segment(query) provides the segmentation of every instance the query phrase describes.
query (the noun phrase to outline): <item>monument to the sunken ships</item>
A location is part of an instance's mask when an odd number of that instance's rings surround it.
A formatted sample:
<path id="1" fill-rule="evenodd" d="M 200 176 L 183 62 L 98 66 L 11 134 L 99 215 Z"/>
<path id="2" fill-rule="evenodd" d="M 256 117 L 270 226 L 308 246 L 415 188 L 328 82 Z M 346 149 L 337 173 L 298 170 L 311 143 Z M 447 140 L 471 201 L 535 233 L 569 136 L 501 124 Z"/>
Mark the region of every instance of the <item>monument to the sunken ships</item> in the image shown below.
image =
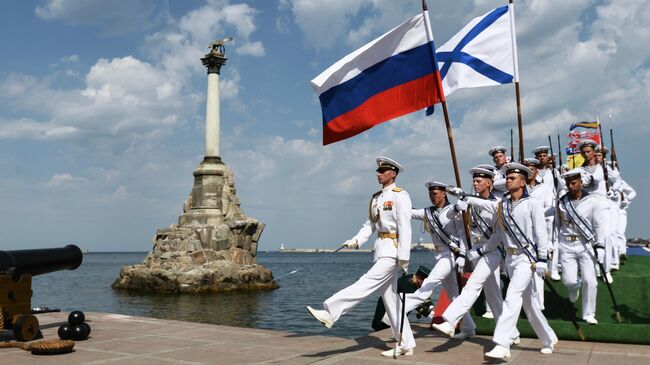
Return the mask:
<path id="1" fill-rule="evenodd" d="M 220 157 L 220 106 L 219 87 L 220 71 L 226 60 L 224 43 L 231 39 L 227 38 L 210 44 L 211 51 L 200 60 L 207 67 L 208 83 L 206 108 L 205 153 L 204 159 L 193 173 L 194 183 L 191 193 L 185 203 L 178 223 L 157 231 L 153 239 L 153 249 L 141 264 L 123 267 L 112 285 L 113 289 L 123 289 L 156 292 L 172 292 L 191 293 L 273 289 L 278 287 L 270 270 L 256 263 L 257 245 L 264 227 L 262 222 L 244 215 L 235 188 L 234 175 Z"/>

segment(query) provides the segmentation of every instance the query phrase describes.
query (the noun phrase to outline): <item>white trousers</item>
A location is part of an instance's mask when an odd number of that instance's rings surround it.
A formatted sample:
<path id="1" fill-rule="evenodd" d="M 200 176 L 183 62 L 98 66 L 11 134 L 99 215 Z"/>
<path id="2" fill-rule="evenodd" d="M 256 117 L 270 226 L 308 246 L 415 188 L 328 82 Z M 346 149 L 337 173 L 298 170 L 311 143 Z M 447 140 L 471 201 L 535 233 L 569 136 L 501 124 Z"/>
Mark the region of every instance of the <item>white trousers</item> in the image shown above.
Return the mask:
<path id="1" fill-rule="evenodd" d="M 554 234 L 552 240 L 553 255 L 551 260 L 550 262 L 550 266 L 549 270 L 553 273 L 559 273 L 560 261 L 560 257 L 561 253 L 559 249 L 558 239 L 557 234 Z"/>
<path id="2" fill-rule="evenodd" d="M 606 271 L 609 272 L 612 264 L 619 264 L 619 250 L 618 211 L 619 209 L 614 202 L 604 197 L 605 201 L 605 206 L 606 226 L 605 249 L 605 255 L 604 266 Z"/>
<path id="3" fill-rule="evenodd" d="M 455 299 L 458 295 L 458 285 L 456 277 L 454 258 L 451 252 L 444 252 L 436 255 L 436 262 L 428 277 L 423 281 L 422 285 L 418 290 L 411 294 L 407 294 L 406 299 L 406 312 L 413 310 L 426 300 L 432 297 L 437 287 L 441 284 L 447 293 L 450 299 Z M 473 320 L 469 314 L 465 312 L 461 328 L 463 332 L 471 332 L 475 331 L 476 326 Z"/>
<path id="4" fill-rule="evenodd" d="M 493 338 L 493 342 L 509 349 L 511 336 L 516 326 L 517 322 L 522 306 L 527 317 L 538 338 L 543 342 L 545 346 L 550 346 L 553 341 L 557 339 L 556 335 L 549 325 L 533 295 L 532 284 L 532 279 L 533 273 L 529 259 L 524 254 L 516 254 L 511 256 L 507 256 L 506 262 L 506 266 L 511 278 L 503 306 L 503 311 L 496 324 L 495 332 Z"/>
<path id="5" fill-rule="evenodd" d="M 397 280 L 401 270 L 395 258 L 387 257 L 380 257 L 369 270 L 358 281 L 338 292 L 326 300 L 323 304 L 324 309 L 328 311 L 334 322 L 375 291 L 379 291 L 382 296 L 394 338 L 399 339 L 399 335 L 401 314 L 401 299 L 397 292 Z M 415 348 L 416 344 L 412 332 L 407 316 L 405 316 L 401 347 L 405 349 Z"/>
<path id="6" fill-rule="evenodd" d="M 479 296 L 482 289 L 484 289 L 486 300 L 497 322 L 502 313 L 503 299 L 498 281 L 499 276 L 499 267 L 502 259 L 498 249 L 488 253 L 474 262 L 474 270 L 464 287 L 460 295 L 455 298 L 443 314 L 443 318 L 454 327 L 463 316 L 467 315 L 472 306 Z M 515 325 L 511 338 L 515 338 L 520 337 Z"/>
<path id="7" fill-rule="evenodd" d="M 623 209 L 618 209 L 618 219 L 619 241 L 619 255 L 627 254 L 627 249 L 626 245 L 627 241 L 626 235 L 627 219 L 628 218 L 627 214 L 627 210 Z"/>
<path id="8" fill-rule="evenodd" d="M 594 256 L 593 252 L 583 240 L 575 241 L 564 241 L 561 236 L 560 248 L 562 252 L 562 267 L 563 271 L 562 280 L 565 286 L 571 291 L 578 290 L 582 287 L 582 315 L 583 319 L 589 315 L 595 316 L 596 312 L 597 284 Z M 580 271 L 581 281 L 578 275 L 578 267 Z"/>

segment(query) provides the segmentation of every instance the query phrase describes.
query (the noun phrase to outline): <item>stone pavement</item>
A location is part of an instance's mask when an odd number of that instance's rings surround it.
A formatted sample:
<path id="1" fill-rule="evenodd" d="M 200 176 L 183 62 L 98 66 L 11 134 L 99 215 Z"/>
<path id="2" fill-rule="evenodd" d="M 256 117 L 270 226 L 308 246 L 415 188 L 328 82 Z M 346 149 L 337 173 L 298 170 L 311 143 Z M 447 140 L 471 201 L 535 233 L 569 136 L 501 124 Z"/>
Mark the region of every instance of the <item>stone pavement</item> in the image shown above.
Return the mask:
<path id="1" fill-rule="evenodd" d="M 0 349 L 0 364 L 114 364 L 169 364 L 347 364 L 477 364 L 486 363 L 483 359 L 483 352 L 493 347 L 488 337 L 478 337 L 465 341 L 450 341 L 438 335 L 422 325 L 414 325 L 418 345 L 415 355 L 396 359 L 381 357 L 380 352 L 395 344 L 388 342 L 389 331 L 381 331 L 355 340 L 335 337 L 293 334 L 277 331 L 234 327 L 100 313 L 86 313 L 86 319 L 92 328 L 91 337 L 86 341 L 77 342 L 73 353 L 47 356 L 33 355 L 26 351 L 14 348 Z M 512 348 L 511 364 L 560 364 L 564 365 L 597 364 L 617 365 L 650 363 L 650 346 L 561 341 L 552 355 L 539 354 L 540 342 L 535 339 L 522 339 L 521 344 Z M 44 339 L 58 339 L 57 332 L 58 326 L 67 320 L 67 313 L 38 314 Z M 0 341 L 12 340 L 13 334 L 6 329 L 0 336 Z M 313 326 L 320 325 L 315 320 Z"/>

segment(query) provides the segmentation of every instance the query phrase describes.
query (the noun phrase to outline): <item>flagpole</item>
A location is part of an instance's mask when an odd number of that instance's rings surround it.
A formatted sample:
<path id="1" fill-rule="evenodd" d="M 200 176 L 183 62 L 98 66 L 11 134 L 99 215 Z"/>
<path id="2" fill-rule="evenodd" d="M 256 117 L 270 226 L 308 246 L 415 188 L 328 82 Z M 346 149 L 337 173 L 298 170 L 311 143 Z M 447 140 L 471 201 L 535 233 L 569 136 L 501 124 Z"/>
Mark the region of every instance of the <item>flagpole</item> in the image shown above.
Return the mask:
<path id="1" fill-rule="evenodd" d="M 460 188 L 462 187 L 458 164 L 455 149 L 450 120 L 446 103 L 444 96 L 444 90 L 439 90 L 441 96 L 442 94 L 441 100 L 448 138 L 454 171 L 455 176 L 456 186 Z M 430 43 L 433 39 L 426 0 L 422 0 L 422 7 L 425 19 L 425 26 L 428 40 Z M 471 249 L 471 238 L 469 228 L 469 215 L 466 211 L 463 215 L 464 228 L 468 249 Z M 431 55 L 435 67 L 437 70 L 437 61 L 435 55 L 435 50 L 431 49 Z M 439 77 L 439 73 L 436 72 L 436 77 Z M 441 82 L 437 82 L 436 85 L 441 85 Z M 460 287 L 460 280 L 458 284 Z"/>
<path id="2" fill-rule="evenodd" d="M 510 24 L 511 32 L 511 39 L 513 55 L 514 73 L 515 88 L 516 96 L 516 100 L 518 123 L 519 150 L 519 154 L 520 162 L 523 162 L 524 158 L 523 129 L 520 96 L 520 91 L 518 67 L 517 49 L 516 40 L 515 26 L 514 13 L 514 7 L 513 0 L 509 0 L 509 5 L 508 3 L 509 11 Z"/>

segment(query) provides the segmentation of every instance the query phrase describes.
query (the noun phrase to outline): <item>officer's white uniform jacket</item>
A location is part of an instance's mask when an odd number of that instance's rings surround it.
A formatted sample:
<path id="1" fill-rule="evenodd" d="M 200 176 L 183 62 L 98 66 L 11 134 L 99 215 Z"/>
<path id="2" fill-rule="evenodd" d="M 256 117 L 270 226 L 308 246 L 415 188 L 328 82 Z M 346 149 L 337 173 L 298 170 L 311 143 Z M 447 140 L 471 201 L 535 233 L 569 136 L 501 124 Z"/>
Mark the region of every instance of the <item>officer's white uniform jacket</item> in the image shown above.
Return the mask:
<path id="1" fill-rule="evenodd" d="M 538 170 L 538 174 L 536 178 L 538 182 L 538 183 L 542 183 L 548 186 L 554 191 L 555 188 L 553 174 L 554 176 L 554 171 L 551 166 L 546 168 Z"/>
<path id="2" fill-rule="evenodd" d="M 523 233 L 536 247 L 527 247 L 528 251 L 533 255 L 533 259 L 540 261 L 547 261 L 548 239 L 544 214 L 544 210 L 540 202 L 526 195 L 521 197 L 516 203 L 512 204 L 510 195 L 501 202 L 496 202 L 468 196 L 467 200 L 469 204 L 491 212 L 495 217 L 495 224 L 494 233 L 485 245 L 485 252 L 491 251 L 497 248 L 500 242 L 503 242 L 505 250 L 516 250 L 520 253 L 524 253 L 519 251 L 520 246 L 513 238 L 504 224 L 502 217 L 505 217 L 507 208 L 510 209 L 512 217 Z M 523 238 L 521 244 L 526 246 L 527 244 Z M 511 227 L 516 231 L 517 227 Z M 522 236 L 518 233 L 517 237 Z"/>
<path id="3" fill-rule="evenodd" d="M 427 221 L 427 211 L 432 210 L 434 215 L 437 216 L 444 232 L 454 241 L 454 247 L 456 247 L 462 252 L 466 252 L 466 242 L 462 218 L 462 214 L 456 210 L 452 204 L 447 203 L 443 208 L 438 209 L 433 206 L 425 209 L 413 209 L 411 218 L 424 221 L 425 230 L 430 232 L 432 240 L 437 252 L 445 252 L 449 251 L 448 242 L 443 241 L 434 230 L 439 231 L 438 226 L 432 221 Z M 438 232 L 445 238 L 444 234 Z"/>
<path id="4" fill-rule="evenodd" d="M 586 240 L 567 212 L 567 208 L 571 210 L 570 204 L 574 207 L 577 214 L 580 217 L 587 223 L 594 233 L 594 241 L 590 244 L 597 244 L 604 245 L 606 233 L 606 217 L 602 199 L 599 199 L 598 196 L 583 191 L 583 196 L 578 200 L 571 200 L 568 195 L 564 195 L 558 205 L 559 210 L 558 215 L 560 222 L 559 228 L 560 235 L 559 239 L 561 243 L 566 240 L 571 236 L 576 236 L 585 244 Z"/>
<path id="5" fill-rule="evenodd" d="M 390 257 L 408 261 L 410 257 L 411 241 L 412 232 L 410 223 L 412 206 L 411 200 L 409 195 L 406 191 L 391 184 L 373 195 L 370 202 L 369 213 L 370 217 L 363 225 L 359 232 L 353 237 L 360 246 L 367 241 L 374 232 L 393 233 L 398 233 L 398 239 L 386 238 L 376 238 L 374 249 L 374 261 L 381 257 Z"/>

